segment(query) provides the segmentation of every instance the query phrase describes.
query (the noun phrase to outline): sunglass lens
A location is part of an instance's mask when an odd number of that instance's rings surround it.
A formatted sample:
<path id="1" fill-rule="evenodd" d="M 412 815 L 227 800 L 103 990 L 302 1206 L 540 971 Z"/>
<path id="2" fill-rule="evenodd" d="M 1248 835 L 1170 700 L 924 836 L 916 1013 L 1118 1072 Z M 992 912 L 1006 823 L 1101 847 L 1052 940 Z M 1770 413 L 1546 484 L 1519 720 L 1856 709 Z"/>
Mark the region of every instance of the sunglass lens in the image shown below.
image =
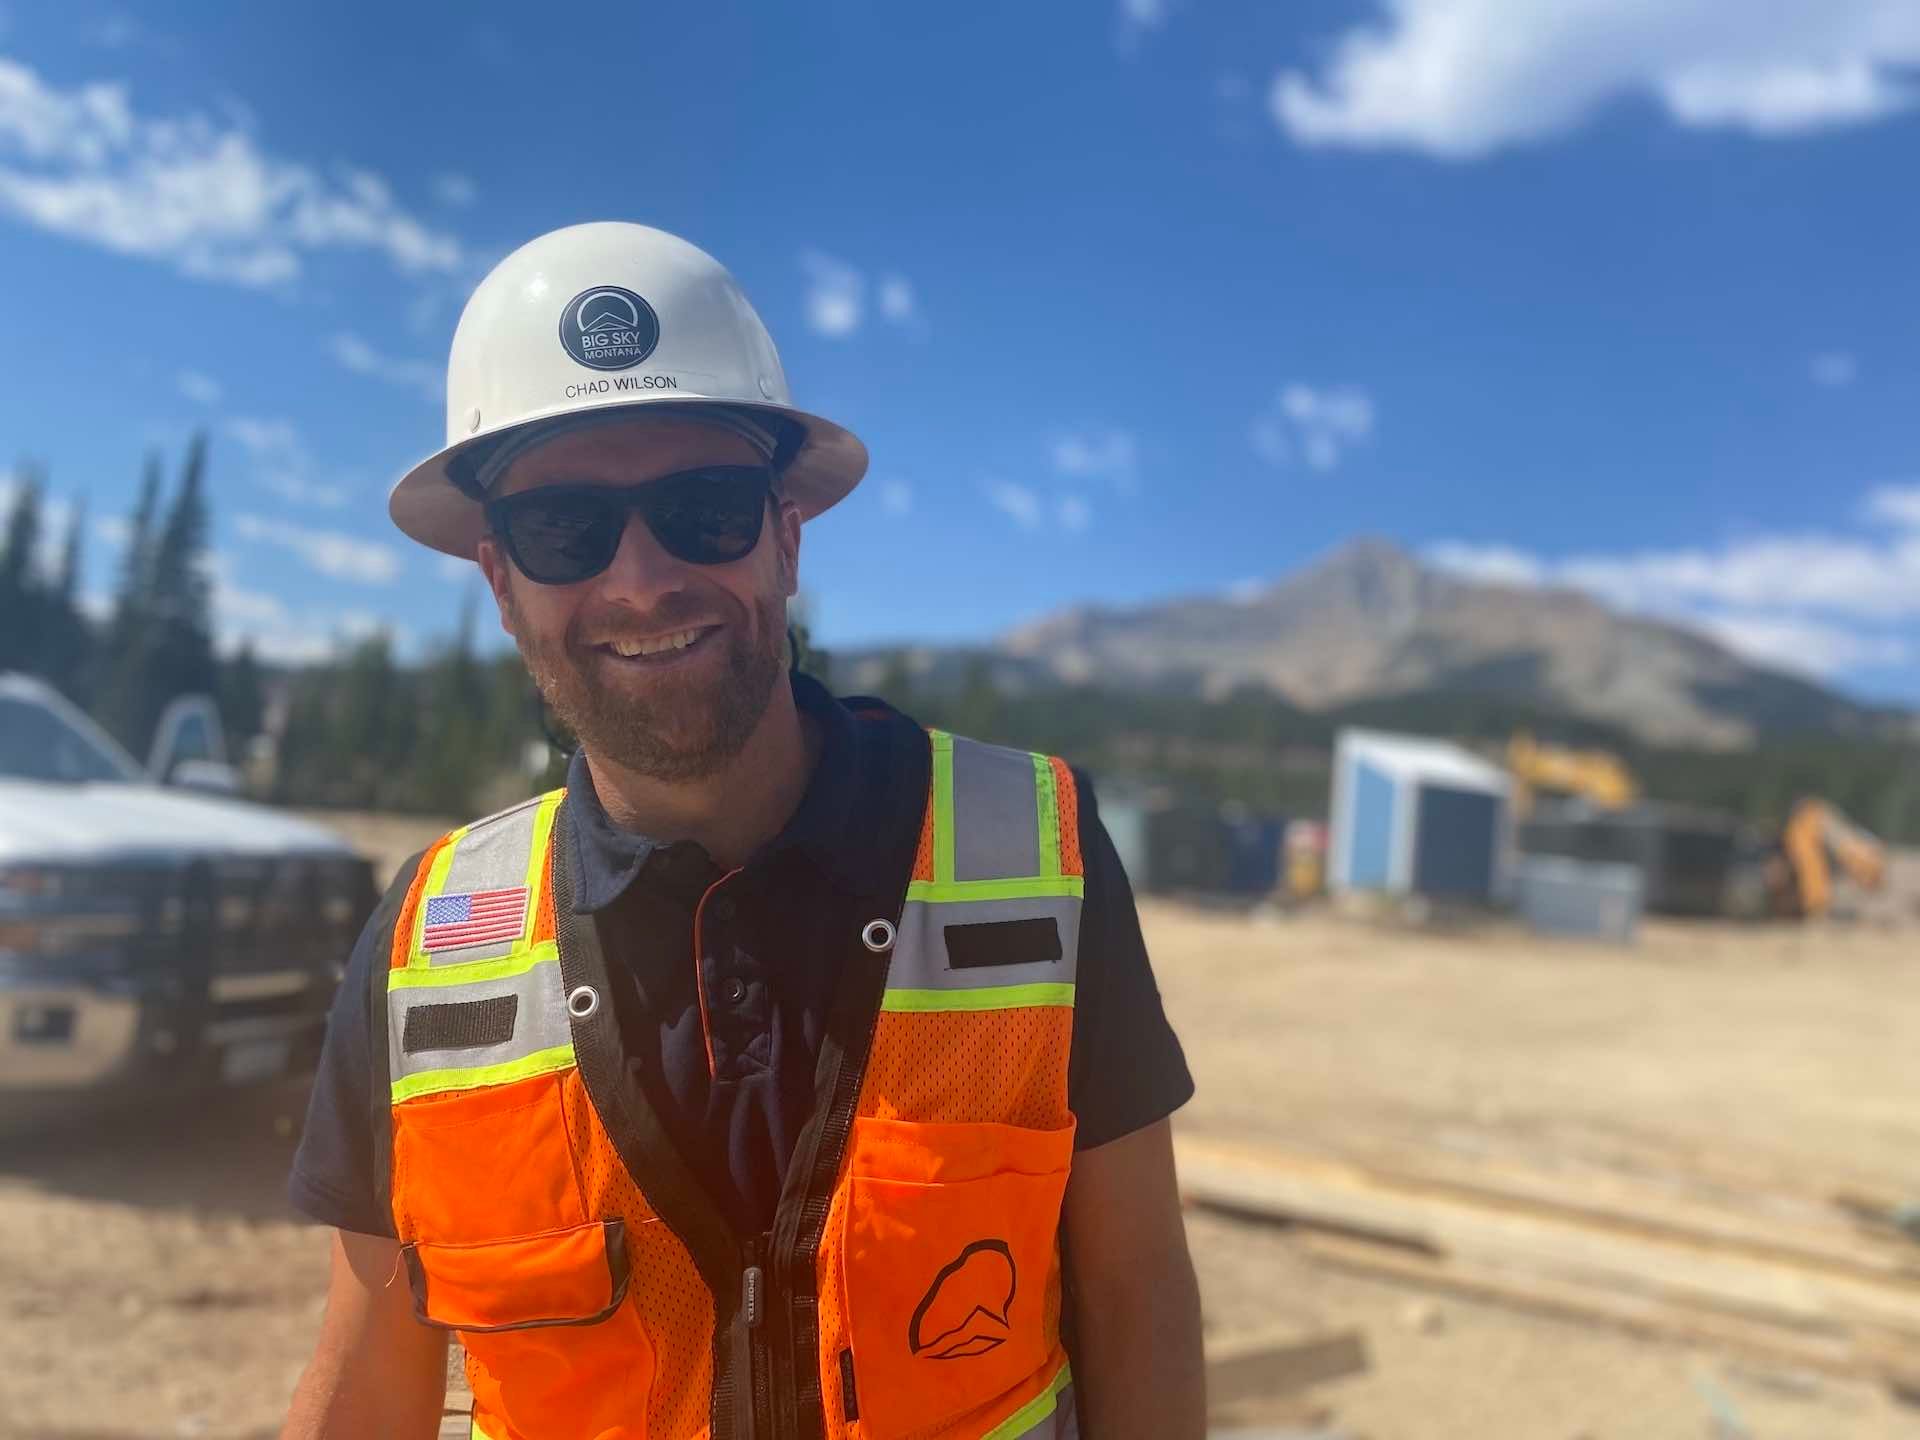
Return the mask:
<path id="1" fill-rule="evenodd" d="M 579 492 L 543 494 L 534 492 L 516 500 L 506 511 L 506 538 L 513 558 L 530 579 L 549 584 L 577 583 L 603 571 L 616 553 L 624 530 L 625 510 L 615 497 Z"/>
<path id="2" fill-rule="evenodd" d="M 645 487 L 642 505 L 647 524 L 662 547 L 677 558 L 691 564 L 727 564 L 745 557 L 757 544 L 763 523 L 769 481 L 764 470 L 740 467 L 720 467 L 668 476 Z"/>

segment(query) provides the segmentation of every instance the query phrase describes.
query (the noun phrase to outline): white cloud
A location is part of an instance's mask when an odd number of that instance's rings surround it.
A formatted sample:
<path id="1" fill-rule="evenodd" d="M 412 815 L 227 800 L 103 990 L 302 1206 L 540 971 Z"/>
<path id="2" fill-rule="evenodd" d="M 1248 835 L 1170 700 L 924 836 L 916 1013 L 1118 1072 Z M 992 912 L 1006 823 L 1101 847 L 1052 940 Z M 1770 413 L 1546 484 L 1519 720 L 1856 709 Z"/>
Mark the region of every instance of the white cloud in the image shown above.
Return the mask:
<path id="1" fill-rule="evenodd" d="M 1897 528 L 1920 532 L 1920 482 L 1901 485 L 1882 485 L 1871 492 L 1862 508 L 1863 515 L 1868 521 L 1883 523 Z"/>
<path id="2" fill-rule="evenodd" d="M 1920 535 L 1897 537 L 1888 542 L 1816 535 L 1755 537 L 1710 548 L 1641 551 L 1626 554 L 1577 556 L 1554 567 L 1555 577 L 1631 610 L 1667 610 L 1700 605 L 1760 608 L 1784 606 L 1886 621 L 1920 616 Z"/>
<path id="3" fill-rule="evenodd" d="M 212 571 L 211 608 L 217 648 L 228 655 L 250 643 L 259 658 L 272 664 L 305 665 L 336 659 L 351 642 L 383 629 L 393 636 L 397 650 L 412 650 L 414 638 L 408 629 L 364 610 L 331 611 L 313 606 L 297 613 L 276 595 L 237 584 L 223 565 L 216 564 Z"/>
<path id="4" fill-rule="evenodd" d="M 1835 389 L 1849 387 L 1858 377 L 1858 364 L 1855 356 L 1846 352 L 1826 352 L 1815 355 L 1810 361 L 1809 372 L 1814 383 L 1824 388 Z"/>
<path id="5" fill-rule="evenodd" d="M 845 338 L 856 332 L 863 321 L 865 284 L 864 278 L 857 269 L 823 254 L 809 251 L 802 258 L 802 265 L 809 277 L 805 301 L 808 325 L 816 333 L 829 338 Z"/>
<path id="6" fill-rule="evenodd" d="M 870 287 L 866 274 L 853 264 L 813 249 L 801 255 L 801 266 L 807 277 L 804 304 L 808 326 L 817 334 L 838 340 L 857 334 L 868 316 L 868 289 L 876 290 L 878 315 L 885 323 L 924 334 L 925 328 L 914 287 L 908 278 L 896 272 L 883 273 L 876 285 Z"/>
<path id="7" fill-rule="evenodd" d="M 327 478 L 307 449 L 296 426 L 289 420 L 238 416 L 227 419 L 224 430 L 248 452 L 251 482 L 296 504 L 336 508 L 346 505 L 350 495 L 337 477 Z"/>
<path id="8" fill-rule="evenodd" d="M 453 172 L 445 172 L 434 177 L 430 185 L 435 198 L 442 204 L 458 208 L 470 207 L 478 200 L 477 184 L 468 176 Z"/>
<path id="9" fill-rule="evenodd" d="M 1040 496 L 1033 490 L 1010 482 L 996 481 L 989 484 L 987 492 L 990 503 L 1008 516 L 1023 530 L 1032 531 L 1040 527 L 1043 517 L 1043 504 Z"/>
<path id="10" fill-rule="evenodd" d="M 350 371 L 377 379 L 390 385 L 416 390 L 436 406 L 444 404 L 444 377 L 440 367 L 425 361 L 385 356 L 357 335 L 342 332 L 333 336 L 328 343 L 328 351 L 337 362 Z"/>
<path id="11" fill-rule="evenodd" d="M 1685 623 L 1714 634 L 1749 658 L 1818 675 L 1904 663 L 1915 655 L 1908 637 L 1920 612 L 1920 485 L 1879 487 L 1867 496 L 1859 512 L 1873 532 L 1861 535 L 1805 534 L 1747 536 L 1713 546 L 1581 554 L 1555 562 L 1508 546 L 1443 543 L 1428 547 L 1425 557 L 1437 567 L 1479 582 L 1516 586 L 1564 586 L 1584 591 L 1619 609 Z"/>
<path id="12" fill-rule="evenodd" d="M 1083 496 L 1069 495 L 1058 500 L 1056 514 L 1061 528 L 1069 533 L 1082 533 L 1091 525 L 1092 513 L 1090 504 Z"/>
<path id="13" fill-rule="evenodd" d="M 1465 579 L 1483 583 L 1513 586 L 1536 586 L 1546 583 L 1546 569 L 1538 559 L 1513 547 L 1495 544 L 1479 545 L 1457 542 L 1442 542 L 1427 548 L 1425 558 L 1437 568 Z"/>
<path id="14" fill-rule="evenodd" d="M 1237 605 L 1250 605 L 1261 599 L 1267 592 L 1272 582 L 1254 577 L 1247 577 L 1234 582 L 1227 587 L 1226 596 L 1229 601 Z"/>
<path id="15" fill-rule="evenodd" d="M 1131 53 L 1146 35 L 1163 27 L 1167 20 L 1171 8 L 1169 0 L 1118 0 L 1116 42 L 1122 53 Z"/>
<path id="16" fill-rule="evenodd" d="M 882 318 L 895 324 L 908 324 L 914 321 L 918 314 L 916 298 L 912 285 L 906 278 L 897 274 L 884 275 L 879 284 L 879 305 Z"/>
<path id="17" fill-rule="evenodd" d="M 1369 393 L 1357 387 L 1343 386 L 1320 388 L 1296 382 L 1286 385 L 1250 426 L 1249 439 L 1255 454 L 1273 466 L 1289 465 L 1297 453 L 1313 469 L 1325 471 L 1335 468 L 1349 449 L 1370 439 L 1375 425 L 1375 405 Z"/>
<path id="18" fill-rule="evenodd" d="M 0 211 L 39 228 L 120 253 L 164 262 L 189 275 L 260 288 L 295 281 L 309 253 L 345 248 L 379 252 L 405 273 L 455 273 L 467 260 L 457 239 L 424 225 L 396 202 L 385 181 L 368 172 L 348 169 L 331 176 L 264 152 L 244 119 L 200 114 L 152 117 L 135 113 L 126 85 L 99 82 L 64 91 L 15 61 L 0 58 Z"/>
<path id="19" fill-rule="evenodd" d="M 1136 487 L 1138 478 L 1138 447 L 1134 436 L 1128 431 L 1116 429 L 1066 433 L 1052 443 L 1052 460 L 1055 471 L 1062 476 L 1078 479 L 1101 479 L 1110 481 L 1119 489 L 1130 492 Z"/>
<path id="20" fill-rule="evenodd" d="M 401 571 L 399 553 L 389 545 L 336 532 L 311 529 L 282 521 L 243 513 L 234 520 L 235 533 L 243 540 L 288 549 L 315 571 L 333 578 L 367 584 L 390 584 Z"/>
<path id="21" fill-rule="evenodd" d="M 1341 35 L 1317 75 L 1289 69 L 1278 74 L 1269 96 L 1276 121 L 1298 144 L 1410 149 L 1453 160 L 1475 157 L 1505 146 L 1548 140 L 1579 126 L 1605 105 L 1623 99 L 1651 100 L 1677 125 L 1776 136 L 1877 120 L 1910 107 L 1920 95 L 1907 71 L 1920 62 L 1920 7 L 1907 0 L 1805 0 L 1757 5 L 1750 0 L 1379 0 L 1380 16 Z"/>
<path id="22" fill-rule="evenodd" d="M 102 49 L 124 50 L 142 46 L 169 55 L 178 54 L 181 49 L 180 43 L 172 37 L 155 32 L 130 15 L 123 11 L 112 13 L 97 21 L 82 28 L 79 34 L 83 42 Z"/>
<path id="23" fill-rule="evenodd" d="M 179 391 L 186 398 L 205 407 L 219 405 L 223 397 L 223 388 L 218 381 L 200 372 L 190 371 L 181 371 L 176 380 Z"/>
<path id="24" fill-rule="evenodd" d="M 1908 645 L 1894 636 L 1866 634 L 1799 616 L 1760 614 L 1705 615 L 1696 622 L 1735 652 L 1755 662 L 1824 680 L 1854 670 L 1900 666 L 1913 657 Z"/>
<path id="25" fill-rule="evenodd" d="M 474 562 L 456 556 L 442 555 L 437 558 L 436 570 L 442 579 L 457 580 L 465 579 L 474 572 Z"/>
<path id="26" fill-rule="evenodd" d="M 903 481 L 890 480 L 882 483 L 879 493 L 881 506 L 888 515 L 904 517 L 913 510 L 914 497 L 911 487 Z"/>

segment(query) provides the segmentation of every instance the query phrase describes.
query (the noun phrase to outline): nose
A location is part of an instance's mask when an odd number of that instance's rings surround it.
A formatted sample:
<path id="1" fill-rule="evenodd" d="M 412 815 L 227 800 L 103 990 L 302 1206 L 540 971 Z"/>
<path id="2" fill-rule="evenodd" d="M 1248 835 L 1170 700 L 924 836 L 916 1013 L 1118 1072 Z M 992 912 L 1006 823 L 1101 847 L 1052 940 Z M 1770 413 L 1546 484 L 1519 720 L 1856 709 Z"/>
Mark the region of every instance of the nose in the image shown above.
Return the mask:
<path id="1" fill-rule="evenodd" d="M 688 566 L 663 549 L 638 512 L 628 514 L 620 545 L 612 562 L 595 582 L 601 599 L 643 610 L 651 609 L 664 595 L 686 589 Z"/>

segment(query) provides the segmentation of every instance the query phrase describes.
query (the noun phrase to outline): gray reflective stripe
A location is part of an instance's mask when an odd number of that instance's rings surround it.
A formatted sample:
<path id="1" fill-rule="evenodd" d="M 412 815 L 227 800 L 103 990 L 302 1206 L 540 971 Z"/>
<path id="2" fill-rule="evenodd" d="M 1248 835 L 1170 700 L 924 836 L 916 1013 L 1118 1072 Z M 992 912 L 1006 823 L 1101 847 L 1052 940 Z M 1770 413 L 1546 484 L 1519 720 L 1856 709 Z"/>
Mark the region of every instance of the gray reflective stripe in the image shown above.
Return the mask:
<path id="1" fill-rule="evenodd" d="M 1035 760 L 1032 753 L 988 745 L 956 736 L 953 740 L 953 823 L 954 881 L 1023 878 L 1040 874 Z"/>
<path id="2" fill-rule="evenodd" d="M 890 989 L 933 990 L 972 990 L 1040 983 L 1073 984 L 1076 978 L 1080 898 L 1068 896 L 970 901 L 908 901 L 904 906 L 886 982 Z M 1051 917 L 1059 927 L 1062 958 L 1053 962 L 953 968 L 949 963 L 944 933 L 945 926 L 989 923 Z M 1031 765 L 1029 761 L 1029 790 L 1031 794 Z"/>
<path id="3" fill-rule="evenodd" d="M 452 1069 L 467 1070 L 506 1064 L 571 1042 L 571 1030 L 558 958 L 536 962 L 523 972 L 499 978 L 388 989 L 389 1077 L 397 1081 L 414 1074 Z M 503 1043 L 481 1047 L 405 1052 L 402 1042 L 408 1010 L 415 1006 L 486 1000 L 506 995 L 519 996 L 513 1036 Z"/>
<path id="4" fill-rule="evenodd" d="M 540 806 L 545 797 L 538 797 L 474 823 L 456 843 L 444 881 L 431 895 L 452 894 L 526 886 Z M 512 953 L 519 942 L 507 940 L 428 953 L 428 964 L 466 963 L 500 957 Z M 529 892 L 523 939 L 532 924 L 532 908 L 538 897 Z"/>
<path id="5" fill-rule="evenodd" d="M 1077 1410 L 1074 1387 L 1070 1384 L 1058 1394 L 1054 1415 L 1043 1420 L 1034 1430 L 1027 1432 L 1035 1436 L 1050 1436 L 1052 1440 L 1078 1440 Z"/>

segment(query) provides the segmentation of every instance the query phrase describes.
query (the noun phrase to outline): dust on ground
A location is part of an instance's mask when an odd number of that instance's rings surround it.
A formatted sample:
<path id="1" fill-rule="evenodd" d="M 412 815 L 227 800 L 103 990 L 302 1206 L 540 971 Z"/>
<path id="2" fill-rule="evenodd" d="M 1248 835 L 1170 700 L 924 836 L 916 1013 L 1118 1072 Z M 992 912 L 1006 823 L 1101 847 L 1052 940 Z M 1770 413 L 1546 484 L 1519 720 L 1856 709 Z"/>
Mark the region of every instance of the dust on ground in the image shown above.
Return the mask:
<path id="1" fill-rule="evenodd" d="M 1842 1187 L 1920 1198 L 1920 1057 L 1920 928 L 1653 923 L 1633 951 L 1545 941 L 1502 925 L 1439 934 L 1363 924 L 1320 911 L 1266 922 L 1150 901 L 1141 909 L 1161 988 L 1200 1087 L 1178 1124 L 1185 1134 L 1414 1162 L 1431 1153 L 1621 1166 L 1691 1182 L 1802 1194 Z M 282 1192 L 302 1099 L 289 1087 L 73 1124 L 34 1141 L 0 1140 L 0 1434 L 46 1440 L 248 1439 L 273 1435 L 316 1329 L 326 1270 L 326 1235 L 289 1217 Z M 1292 1404 L 1293 1419 L 1369 1440 L 1655 1440 L 1747 1435 L 1756 1440 L 1879 1440 L 1920 1435 L 1920 1415 L 1867 1384 L 1760 1368 L 1733 1357 L 1425 1293 L 1320 1268 L 1278 1230 L 1195 1211 L 1189 1226 L 1212 1336 L 1359 1327 L 1372 1355 L 1367 1373 L 1318 1387 Z M 438 833 L 429 823 L 328 818 L 391 868 Z"/>

